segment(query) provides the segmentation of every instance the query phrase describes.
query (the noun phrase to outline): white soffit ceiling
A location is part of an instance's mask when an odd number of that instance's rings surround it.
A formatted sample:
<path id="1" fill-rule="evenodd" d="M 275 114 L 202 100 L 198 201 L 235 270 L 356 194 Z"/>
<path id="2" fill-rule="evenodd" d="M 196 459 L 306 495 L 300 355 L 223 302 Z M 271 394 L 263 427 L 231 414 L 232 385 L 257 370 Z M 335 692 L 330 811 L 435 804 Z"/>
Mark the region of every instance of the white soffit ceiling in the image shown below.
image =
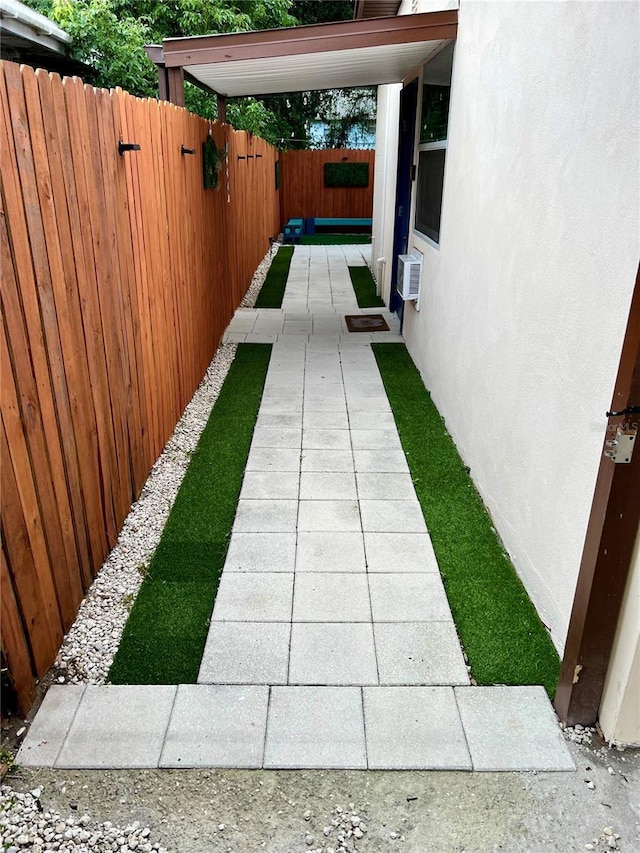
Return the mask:
<path id="1" fill-rule="evenodd" d="M 194 78 L 221 95 L 232 97 L 376 85 L 401 82 L 412 68 L 424 62 L 446 43 L 442 40 L 437 40 L 305 54 L 301 54 L 196 65 L 185 65 L 184 70 Z"/>

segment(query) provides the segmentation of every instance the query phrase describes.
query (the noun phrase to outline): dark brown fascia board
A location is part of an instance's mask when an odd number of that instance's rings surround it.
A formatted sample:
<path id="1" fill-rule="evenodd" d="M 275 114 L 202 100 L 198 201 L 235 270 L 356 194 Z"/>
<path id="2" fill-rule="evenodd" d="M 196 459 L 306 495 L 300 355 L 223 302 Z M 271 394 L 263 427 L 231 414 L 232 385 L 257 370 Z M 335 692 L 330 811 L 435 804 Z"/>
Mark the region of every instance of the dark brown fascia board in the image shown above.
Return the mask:
<path id="1" fill-rule="evenodd" d="M 358 20 L 252 32 L 167 39 L 162 44 L 165 67 L 189 66 L 343 50 L 455 38 L 457 30 L 457 10 L 405 16 Z"/>
<path id="2" fill-rule="evenodd" d="M 151 62 L 157 65 L 165 65 L 164 53 L 161 45 L 145 45 L 144 48 L 147 55 Z"/>

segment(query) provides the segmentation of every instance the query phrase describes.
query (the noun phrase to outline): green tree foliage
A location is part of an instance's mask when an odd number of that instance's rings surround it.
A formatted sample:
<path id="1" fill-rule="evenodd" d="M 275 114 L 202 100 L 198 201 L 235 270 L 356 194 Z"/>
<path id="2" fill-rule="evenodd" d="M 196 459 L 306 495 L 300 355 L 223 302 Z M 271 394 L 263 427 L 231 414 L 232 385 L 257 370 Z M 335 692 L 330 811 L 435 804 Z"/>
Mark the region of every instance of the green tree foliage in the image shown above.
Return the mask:
<path id="1" fill-rule="evenodd" d="M 338 90 L 328 93 L 331 97 L 327 99 L 324 105 L 323 116 L 328 125 L 326 144 L 328 148 L 346 148 L 350 145 L 352 138 L 361 136 L 375 128 L 376 102 L 376 89 L 364 88 L 345 90 Z"/>
<path id="2" fill-rule="evenodd" d="M 108 88 L 119 86 L 137 96 L 152 97 L 157 96 L 157 72 L 144 51 L 144 44 L 160 44 L 164 38 L 215 33 L 237 32 L 350 19 L 353 15 L 353 0 L 217 0 L 58 0 L 27 0 L 27 4 L 54 20 L 73 37 L 72 57 L 94 68 L 94 84 Z M 309 147 L 309 130 L 311 122 L 331 108 L 335 101 L 335 93 L 310 92 L 267 97 L 234 99 L 228 103 L 227 116 L 233 126 L 253 133 L 280 147 Z M 210 120 L 216 117 L 216 100 L 214 96 L 187 82 L 185 88 L 186 107 Z M 349 115 L 335 119 L 343 126 L 353 122 L 354 108 L 347 111 Z M 348 133 L 336 131 L 332 135 L 337 147 Z M 344 94 L 341 99 L 349 101 L 350 95 Z"/>
<path id="3" fill-rule="evenodd" d="M 118 4 L 112 0 L 32 0 L 29 5 L 52 19 L 73 37 L 72 57 L 92 67 L 95 72 L 94 84 L 108 88 L 120 86 L 138 96 L 152 96 L 157 94 L 157 74 L 144 49 L 144 45 L 150 41 L 149 22 L 143 18 L 119 14 Z"/>

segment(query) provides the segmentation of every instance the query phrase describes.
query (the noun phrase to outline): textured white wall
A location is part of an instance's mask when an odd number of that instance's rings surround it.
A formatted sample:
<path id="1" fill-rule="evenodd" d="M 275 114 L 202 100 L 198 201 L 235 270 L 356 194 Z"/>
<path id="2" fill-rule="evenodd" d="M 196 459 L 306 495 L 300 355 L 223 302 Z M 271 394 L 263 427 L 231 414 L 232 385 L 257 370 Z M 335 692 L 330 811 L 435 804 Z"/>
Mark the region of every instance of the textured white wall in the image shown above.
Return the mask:
<path id="1" fill-rule="evenodd" d="M 638 57 L 639 5 L 621 2 L 550 2 L 510 3 L 461 0 L 454 67 L 440 247 L 434 248 L 413 233 L 412 244 L 424 252 L 422 311 L 406 310 L 404 329 L 408 346 L 479 488 L 518 571 L 560 651 L 564 644 L 606 422 L 639 257 Z"/>

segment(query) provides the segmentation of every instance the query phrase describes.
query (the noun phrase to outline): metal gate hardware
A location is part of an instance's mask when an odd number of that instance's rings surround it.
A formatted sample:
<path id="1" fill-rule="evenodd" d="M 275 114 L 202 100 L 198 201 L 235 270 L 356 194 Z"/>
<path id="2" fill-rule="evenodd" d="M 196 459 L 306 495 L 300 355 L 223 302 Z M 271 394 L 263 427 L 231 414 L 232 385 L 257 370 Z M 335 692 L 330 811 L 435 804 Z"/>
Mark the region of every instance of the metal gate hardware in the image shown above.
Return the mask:
<path id="1" fill-rule="evenodd" d="M 625 429 L 618 428 L 614 439 L 606 441 L 606 446 L 611 449 L 604 450 L 604 455 L 616 463 L 626 464 L 630 463 L 637 434 L 637 428 Z"/>
<path id="2" fill-rule="evenodd" d="M 640 405 L 632 405 L 620 411 L 610 411 L 606 412 L 606 416 L 609 417 L 623 416 L 629 414 L 633 414 L 640 413 Z"/>

